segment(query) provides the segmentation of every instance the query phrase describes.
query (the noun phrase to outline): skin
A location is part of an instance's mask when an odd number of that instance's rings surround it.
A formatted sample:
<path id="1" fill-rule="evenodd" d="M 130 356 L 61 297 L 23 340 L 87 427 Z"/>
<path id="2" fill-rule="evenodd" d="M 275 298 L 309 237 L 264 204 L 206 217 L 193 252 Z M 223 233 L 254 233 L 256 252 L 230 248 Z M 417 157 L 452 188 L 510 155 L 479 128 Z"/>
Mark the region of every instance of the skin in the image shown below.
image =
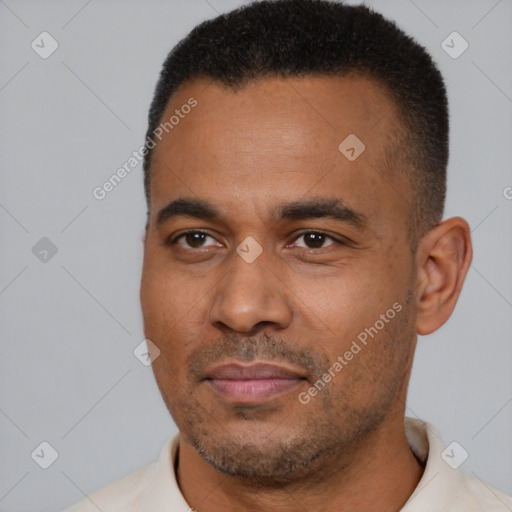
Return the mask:
<path id="1" fill-rule="evenodd" d="M 406 395 L 417 337 L 435 331 L 448 319 L 456 303 L 471 260 L 471 244 L 468 224 L 458 216 L 441 222 L 421 239 L 414 254 L 407 233 L 414 194 L 405 173 L 386 169 L 391 133 L 400 133 L 400 124 L 388 95 L 376 83 L 362 77 L 312 77 L 291 79 L 269 78 L 250 83 L 237 92 L 201 78 L 182 85 L 168 105 L 165 120 L 192 96 L 199 105 L 159 142 L 153 154 L 150 215 L 145 241 L 141 296 L 145 335 L 162 351 L 152 366 L 159 389 L 180 431 L 178 482 L 186 501 L 199 512 L 275 510 L 396 511 L 402 507 L 417 485 L 424 470 L 407 445 L 403 423 Z M 304 377 L 295 387 L 255 406 L 229 400 L 201 378 L 212 365 L 228 361 L 271 361 L 300 373 Z M 277 221 L 272 215 L 279 204 L 320 197 L 339 199 L 365 219 L 364 227 L 326 217 Z M 349 348 L 354 340 L 398 302 L 402 309 L 305 405 L 298 400 Z M 157 223 L 158 213 L 171 201 L 184 197 L 210 201 L 222 214 L 218 220 L 182 216 Z M 355 161 L 349 161 L 337 147 L 352 132 L 367 146 Z M 255 239 L 263 252 L 250 264 L 235 249 L 248 237 Z M 202 230 L 209 236 L 203 238 L 177 237 L 187 230 Z M 311 232 L 327 234 L 327 238 L 311 238 Z"/>

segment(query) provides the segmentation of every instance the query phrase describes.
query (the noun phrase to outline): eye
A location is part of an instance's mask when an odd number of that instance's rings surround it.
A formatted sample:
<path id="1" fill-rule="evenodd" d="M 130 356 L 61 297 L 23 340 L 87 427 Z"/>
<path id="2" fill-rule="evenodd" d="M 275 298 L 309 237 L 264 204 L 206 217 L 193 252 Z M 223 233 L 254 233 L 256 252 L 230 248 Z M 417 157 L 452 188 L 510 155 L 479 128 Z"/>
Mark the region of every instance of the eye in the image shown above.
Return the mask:
<path id="1" fill-rule="evenodd" d="M 189 231 L 185 232 L 174 238 L 165 243 L 168 245 L 176 244 L 188 249 L 195 249 L 205 247 L 205 242 L 208 238 L 216 242 L 216 240 L 205 232 L 196 230 L 194 231 Z M 179 243 L 179 241 L 183 241 L 183 243 Z"/>
<path id="2" fill-rule="evenodd" d="M 198 249 L 206 247 L 209 245 L 220 245 L 212 236 L 205 232 L 196 230 L 191 230 L 182 233 L 174 238 L 165 241 L 164 245 L 178 245 L 186 249 Z M 300 234 L 295 239 L 294 243 L 296 247 L 300 247 L 306 249 L 321 249 L 336 244 L 342 244 L 342 242 L 329 235 L 328 234 L 316 231 L 308 231 Z M 302 245 L 296 242 L 301 239 L 305 239 Z M 330 239 L 333 243 L 326 245 L 324 244 Z M 213 243 L 207 244 L 207 239 L 211 239 Z"/>
<path id="3" fill-rule="evenodd" d="M 331 236 L 321 232 L 311 231 L 300 233 L 300 235 L 294 240 L 304 239 L 304 245 L 297 245 L 301 247 L 308 249 L 318 249 L 326 247 L 324 244 L 326 240 L 331 240 L 335 243 L 342 243 Z M 332 243 L 327 246 L 333 245 Z"/>

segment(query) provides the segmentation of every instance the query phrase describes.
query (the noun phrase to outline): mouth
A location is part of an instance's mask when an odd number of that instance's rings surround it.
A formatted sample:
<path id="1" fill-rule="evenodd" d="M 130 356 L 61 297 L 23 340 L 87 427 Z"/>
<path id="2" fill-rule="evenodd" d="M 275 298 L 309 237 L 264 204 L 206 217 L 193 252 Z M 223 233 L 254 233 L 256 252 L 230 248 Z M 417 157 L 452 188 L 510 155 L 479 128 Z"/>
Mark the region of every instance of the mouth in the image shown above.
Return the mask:
<path id="1" fill-rule="evenodd" d="M 217 366 L 207 373 L 205 380 L 210 387 L 225 400 L 237 404 L 258 404 L 277 397 L 293 390 L 306 381 L 306 376 L 299 371 L 283 366 L 259 362 L 247 364 L 239 362 L 234 362 Z"/>

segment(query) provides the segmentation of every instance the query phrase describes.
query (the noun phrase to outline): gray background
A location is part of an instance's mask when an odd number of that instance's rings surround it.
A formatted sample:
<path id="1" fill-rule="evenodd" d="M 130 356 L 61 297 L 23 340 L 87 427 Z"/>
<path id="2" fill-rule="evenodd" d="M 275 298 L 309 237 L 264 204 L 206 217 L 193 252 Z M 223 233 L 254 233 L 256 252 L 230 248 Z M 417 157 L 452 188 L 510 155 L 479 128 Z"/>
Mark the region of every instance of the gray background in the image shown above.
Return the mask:
<path id="1" fill-rule="evenodd" d="M 156 459 L 164 442 L 176 429 L 160 397 L 151 372 L 133 356 L 133 350 L 143 339 L 138 293 L 145 212 L 140 164 L 101 202 L 91 192 L 113 174 L 144 141 L 147 111 L 162 61 L 171 47 L 199 22 L 242 4 L 236 0 L 148 1 L 46 1 L 0 0 L 0 131 L 1 178 L 0 197 L 1 250 L 0 273 L 1 342 L 0 375 L 0 512 L 53 511 L 65 508 L 95 490 Z M 447 80 L 451 113 L 451 147 L 447 216 L 460 215 L 469 220 L 473 233 L 475 256 L 459 304 L 450 321 L 436 333 L 419 341 L 406 414 L 430 420 L 439 430 L 446 444 L 456 440 L 470 455 L 461 467 L 508 493 L 512 493 L 512 273 L 512 199 L 511 149 L 512 115 L 512 72 L 510 67 L 512 6 L 511 0 L 452 1 L 398 0 L 374 3 L 375 8 L 391 18 L 429 49 Z M 42 31 L 48 31 L 60 46 L 48 59 L 42 59 L 30 46 Z M 452 31 L 458 31 L 470 46 L 457 60 L 449 56 L 440 45 Z M 30 456 L 43 440 L 51 444 L 60 456 L 44 471 Z M 31 250 L 42 236 L 50 239 L 59 251 L 42 263 Z"/>

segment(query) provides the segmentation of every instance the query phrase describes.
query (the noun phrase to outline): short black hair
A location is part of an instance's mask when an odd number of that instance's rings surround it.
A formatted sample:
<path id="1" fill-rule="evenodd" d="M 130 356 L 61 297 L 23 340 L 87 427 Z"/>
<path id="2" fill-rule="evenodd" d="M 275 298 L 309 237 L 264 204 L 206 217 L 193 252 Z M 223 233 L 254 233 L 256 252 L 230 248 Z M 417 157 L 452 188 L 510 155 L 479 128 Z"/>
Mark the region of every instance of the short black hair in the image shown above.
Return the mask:
<path id="1" fill-rule="evenodd" d="M 391 21 L 364 5 L 352 6 L 335 1 L 321 0 L 265 0 L 251 3 L 198 25 L 172 49 L 164 62 L 149 111 L 146 146 L 159 125 L 171 97 L 184 82 L 202 78 L 211 79 L 227 87 L 239 89 L 252 80 L 268 77 L 302 77 L 310 75 L 345 76 L 352 74 L 362 75 L 384 86 L 396 107 L 396 114 L 404 133 L 400 145 L 393 149 L 393 163 L 399 162 L 408 168 L 413 191 L 410 226 L 415 251 L 417 239 L 442 219 L 446 192 L 446 172 L 449 151 L 448 147 L 449 121 L 447 96 L 443 78 L 427 51 Z M 152 145 L 144 156 L 144 183 L 149 215 L 150 203 L 149 192 Z"/>

